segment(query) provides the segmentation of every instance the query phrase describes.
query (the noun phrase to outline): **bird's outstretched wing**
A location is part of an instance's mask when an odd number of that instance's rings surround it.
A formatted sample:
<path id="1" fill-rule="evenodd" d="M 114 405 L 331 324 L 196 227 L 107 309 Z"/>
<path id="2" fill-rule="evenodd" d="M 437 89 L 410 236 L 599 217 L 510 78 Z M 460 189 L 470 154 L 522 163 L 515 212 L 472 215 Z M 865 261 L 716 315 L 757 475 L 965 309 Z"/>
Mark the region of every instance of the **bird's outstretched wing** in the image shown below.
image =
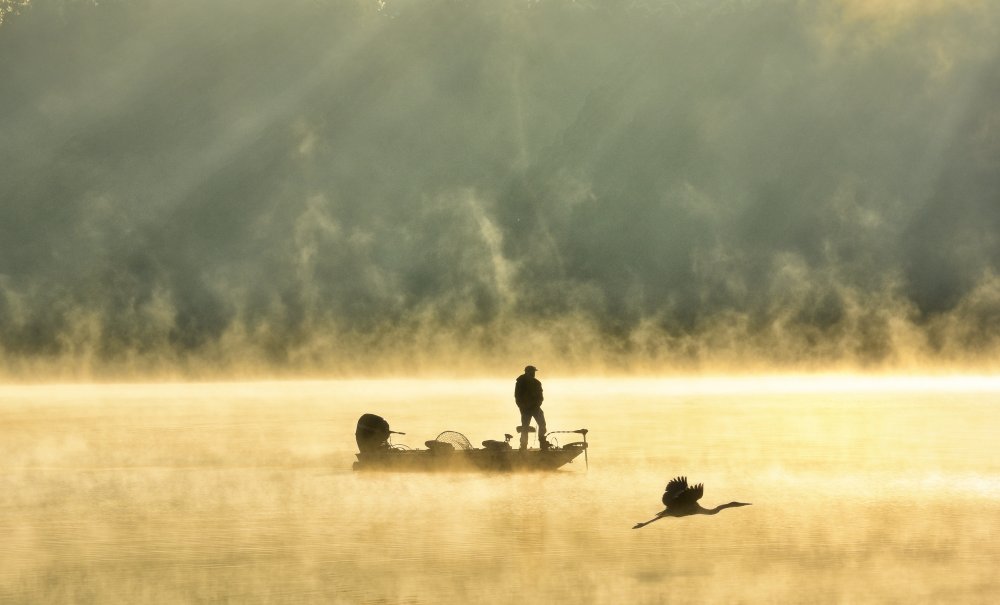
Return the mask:
<path id="1" fill-rule="evenodd" d="M 698 484 L 693 486 L 689 486 L 686 477 L 681 476 L 673 479 L 667 485 L 662 501 L 665 506 L 675 508 L 689 506 L 695 504 L 703 495 L 703 484 Z"/>
<path id="2" fill-rule="evenodd" d="M 674 478 L 669 481 L 665 489 L 662 499 L 663 504 L 668 507 L 673 503 L 674 503 L 677 496 L 683 493 L 688 489 L 688 485 L 686 477 L 679 476 Z"/>
<path id="3" fill-rule="evenodd" d="M 696 485 L 688 487 L 674 498 L 673 503 L 674 506 L 686 506 L 695 504 L 703 495 L 704 488 L 702 484 L 696 484 Z"/>

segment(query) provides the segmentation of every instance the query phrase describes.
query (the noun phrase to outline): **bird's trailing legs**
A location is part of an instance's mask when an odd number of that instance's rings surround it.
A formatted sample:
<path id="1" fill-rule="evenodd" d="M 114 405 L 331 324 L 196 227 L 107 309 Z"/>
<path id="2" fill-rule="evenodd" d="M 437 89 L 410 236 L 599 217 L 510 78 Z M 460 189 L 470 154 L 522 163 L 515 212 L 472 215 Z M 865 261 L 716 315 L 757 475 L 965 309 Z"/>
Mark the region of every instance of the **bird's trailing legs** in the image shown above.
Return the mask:
<path id="1" fill-rule="evenodd" d="M 657 520 L 664 518 L 666 516 L 666 511 L 662 511 L 664 512 L 658 514 L 653 518 L 647 521 L 638 523 L 634 525 L 632 529 L 636 529 L 641 528 Z"/>

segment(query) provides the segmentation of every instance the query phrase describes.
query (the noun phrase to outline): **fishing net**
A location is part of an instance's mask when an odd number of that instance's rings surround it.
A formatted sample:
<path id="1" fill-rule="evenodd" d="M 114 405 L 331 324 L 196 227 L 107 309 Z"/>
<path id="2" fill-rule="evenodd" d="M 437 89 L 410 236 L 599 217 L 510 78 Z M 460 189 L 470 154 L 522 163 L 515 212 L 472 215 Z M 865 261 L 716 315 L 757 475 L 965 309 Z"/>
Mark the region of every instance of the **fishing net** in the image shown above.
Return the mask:
<path id="1" fill-rule="evenodd" d="M 453 431 L 444 431 L 437 436 L 436 441 L 447 443 L 453 446 L 457 450 L 469 450 L 473 449 L 471 442 L 461 433 Z"/>

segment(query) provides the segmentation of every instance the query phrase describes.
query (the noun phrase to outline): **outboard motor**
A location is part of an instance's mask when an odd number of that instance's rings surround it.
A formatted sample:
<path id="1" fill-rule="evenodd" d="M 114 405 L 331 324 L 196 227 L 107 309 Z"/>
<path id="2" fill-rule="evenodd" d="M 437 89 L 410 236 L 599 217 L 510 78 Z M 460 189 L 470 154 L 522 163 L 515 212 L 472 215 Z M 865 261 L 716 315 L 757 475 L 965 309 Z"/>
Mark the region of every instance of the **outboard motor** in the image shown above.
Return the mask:
<path id="1" fill-rule="evenodd" d="M 360 453 L 365 453 L 389 449 L 388 439 L 391 432 L 388 422 L 380 416 L 374 414 L 366 413 L 360 417 L 358 421 L 355 436 Z"/>

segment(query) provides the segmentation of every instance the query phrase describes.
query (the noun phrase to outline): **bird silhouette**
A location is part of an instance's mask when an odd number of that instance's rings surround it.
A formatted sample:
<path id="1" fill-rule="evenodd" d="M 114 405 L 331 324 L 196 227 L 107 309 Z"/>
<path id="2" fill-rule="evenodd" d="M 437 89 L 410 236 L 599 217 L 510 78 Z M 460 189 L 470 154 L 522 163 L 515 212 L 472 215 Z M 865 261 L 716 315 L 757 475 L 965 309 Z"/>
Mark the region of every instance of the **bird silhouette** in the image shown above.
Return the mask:
<path id="1" fill-rule="evenodd" d="M 734 502 L 719 505 L 711 509 L 707 509 L 698 504 L 698 500 L 703 496 L 704 488 L 703 484 L 689 486 L 686 477 L 676 477 L 668 482 L 663 495 L 662 501 L 666 508 L 648 521 L 637 523 L 632 529 L 638 529 L 655 521 L 667 517 L 679 517 L 699 514 L 708 515 L 713 515 L 726 508 L 750 505 L 750 503 Z"/>

